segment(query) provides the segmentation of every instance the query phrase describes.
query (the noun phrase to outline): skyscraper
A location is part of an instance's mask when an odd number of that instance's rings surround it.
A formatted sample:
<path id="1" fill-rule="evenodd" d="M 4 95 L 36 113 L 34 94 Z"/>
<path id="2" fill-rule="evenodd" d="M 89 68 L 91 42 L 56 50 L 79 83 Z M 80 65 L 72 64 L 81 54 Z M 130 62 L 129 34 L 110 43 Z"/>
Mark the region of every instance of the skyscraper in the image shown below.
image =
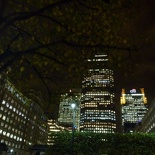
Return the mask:
<path id="1" fill-rule="evenodd" d="M 108 58 L 106 54 L 96 54 L 93 59 L 89 59 L 88 62 L 90 67 L 87 72 L 84 76 L 84 78 L 82 82 L 82 95 L 83 93 L 81 104 L 80 125 L 80 131 L 84 132 L 85 131 L 89 132 L 104 133 L 111 133 L 115 132 L 116 126 L 115 106 L 114 101 L 114 95 L 113 90 L 114 84 L 113 71 L 109 69 L 108 64 Z"/>
<path id="2" fill-rule="evenodd" d="M 145 114 L 147 110 L 147 100 L 145 96 L 144 89 L 145 88 L 141 88 L 139 93 L 136 89 L 131 89 L 126 95 L 125 93 L 125 89 L 122 89 L 122 95 L 120 99 L 121 100 L 122 110 L 122 125 L 125 133 L 126 132 L 133 132 L 134 129 L 137 123 L 141 122 L 141 121 Z"/>
<path id="3" fill-rule="evenodd" d="M 70 91 L 70 92 L 63 95 L 61 95 L 61 99 L 59 109 L 59 114 L 58 121 L 60 125 L 67 127 L 71 130 L 72 129 L 73 121 L 73 116 L 74 118 L 74 126 L 76 130 L 79 130 L 79 126 L 80 114 L 80 107 L 79 107 L 80 105 L 81 93 L 77 92 Z M 74 110 L 71 106 L 72 102 L 73 103 L 76 105 Z"/>

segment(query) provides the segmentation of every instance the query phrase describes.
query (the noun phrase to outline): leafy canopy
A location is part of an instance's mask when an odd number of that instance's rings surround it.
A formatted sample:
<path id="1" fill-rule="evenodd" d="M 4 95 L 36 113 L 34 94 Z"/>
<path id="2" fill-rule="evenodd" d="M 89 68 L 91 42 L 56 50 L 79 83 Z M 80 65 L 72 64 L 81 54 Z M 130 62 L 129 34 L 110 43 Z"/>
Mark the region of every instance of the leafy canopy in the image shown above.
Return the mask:
<path id="1" fill-rule="evenodd" d="M 86 60 L 98 52 L 108 52 L 112 63 L 117 61 L 117 58 L 121 58 L 119 51 L 131 51 L 132 49 L 125 38 L 122 37 L 120 32 L 125 23 L 126 18 L 123 13 L 132 0 L 128 1 L 128 5 L 125 0 L 111 1 L 113 0 L 84 0 L 23 0 L 25 1 L 17 0 L 9 1 L 1 0 L 0 19 L 0 73 L 5 73 L 14 84 L 26 95 L 35 98 L 42 99 L 46 106 L 53 99 L 62 92 L 74 87 L 80 87 L 82 75 L 86 70 L 88 66 Z"/>
<path id="2" fill-rule="evenodd" d="M 153 134 L 135 133 L 131 134 L 101 133 L 81 132 L 75 132 L 74 137 L 74 143 L 71 143 L 72 135 L 72 133 L 66 132 L 53 132 L 52 134 L 51 132 L 51 137 L 55 137 L 53 139 L 54 145 L 49 146 L 49 147 L 46 152 L 47 152 L 47 155 L 50 154 L 62 154 L 66 155 L 71 153 L 69 152 L 73 151 L 75 155 L 87 155 L 88 153 L 91 155 L 99 155 L 103 154 L 112 155 L 112 154 L 117 155 L 129 155 L 127 154 L 137 155 L 141 154 L 146 155 L 148 154 L 153 155 L 155 154 L 155 147 L 154 149 L 155 141 L 155 135 Z"/>

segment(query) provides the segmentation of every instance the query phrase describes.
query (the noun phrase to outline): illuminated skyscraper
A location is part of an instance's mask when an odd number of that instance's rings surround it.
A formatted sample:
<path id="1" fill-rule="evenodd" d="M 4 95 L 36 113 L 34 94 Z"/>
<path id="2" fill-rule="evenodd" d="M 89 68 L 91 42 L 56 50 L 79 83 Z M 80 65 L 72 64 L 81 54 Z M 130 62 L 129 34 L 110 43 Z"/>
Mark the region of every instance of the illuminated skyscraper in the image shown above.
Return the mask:
<path id="1" fill-rule="evenodd" d="M 125 89 L 122 89 L 122 95 L 120 99 L 121 100 L 122 108 L 122 125 L 125 133 L 126 132 L 133 132 L 133 130 L 135 127 L 137 123 L 141 122 L 142 119 L 147 111 L 147 100 L 145 96 L 144 89 L 145 88 L 141 88 L 139 93 L 136 89 L 129 90 L 131 91 L 125 95 Z"/>
<path id="2" fill-rule="evenodd" d="M 63 95 L 61 95 L 61 99 L 59 109 L 59 115 L 58 120 L 59 124 L 65 127 L 67 127 L 71 130 L 72 129 L 73 121 L 73 116 L 74 118 L 74 125 L 77 131 L 78 129 L 79 131 L 79 127 L 80 113 L 80 107 L 79 107 L 80 105 L 81 93 L 74 92 L 70 91 L 70 92 Z M 71 106 L 72 103 L 76 104 L 76 106 L 74 110 Z"/>
<path id="3" fill-rule="evenodd" d="M 81 104 L 80 126 L 80 131 L 85 132 L 85 131 L 89 132 L 104 133 L 114 133 L 116 128 L 116 119 L 115 112 L 114 95 L 113 90 L 114 84 L 113 71 L 109 69 L 108 64 L 108 58 L 106 54 L 98 54 L 92 59 L 87 60 L 91 67 L 90 67 L 87 73 L 86 73 L 82 82 L 82 95 L 83 93 Z"/>

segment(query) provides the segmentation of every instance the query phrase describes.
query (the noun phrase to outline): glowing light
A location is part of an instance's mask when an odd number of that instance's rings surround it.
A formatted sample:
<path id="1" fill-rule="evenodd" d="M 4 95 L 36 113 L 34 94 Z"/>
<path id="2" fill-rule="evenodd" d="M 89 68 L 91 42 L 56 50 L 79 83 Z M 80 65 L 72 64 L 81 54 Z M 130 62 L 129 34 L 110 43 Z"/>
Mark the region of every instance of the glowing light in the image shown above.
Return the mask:
<path id="1" fill-rule="evenodd" d="M 136 89 L 132 89 L 131 91 L 130 89 L 130 93 L 136 93 Z"/>
<path id="2" fill-rule="evenodd" d="M 13 149 L 11 149 L 10 151 L 12 154 L 13 150 Z"/>
<path id="3" fill-rule="evenodd" d="M 76 105 L 75 103 L 72 103 L 71 106 L 73 109 L 77 106 Z"/>

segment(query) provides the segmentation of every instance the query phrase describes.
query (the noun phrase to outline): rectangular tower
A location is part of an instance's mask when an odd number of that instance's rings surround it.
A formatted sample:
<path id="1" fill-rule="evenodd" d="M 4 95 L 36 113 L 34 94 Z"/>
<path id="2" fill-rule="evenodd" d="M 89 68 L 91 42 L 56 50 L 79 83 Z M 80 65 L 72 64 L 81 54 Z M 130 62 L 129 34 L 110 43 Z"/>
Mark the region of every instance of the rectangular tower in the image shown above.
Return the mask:
<path id="1" fill-rule="evenodd" d="M 58 120 L 59 124 L 71 130 L 72 128 L 73 122 L 74 120 L 74 128 L 77 130 L 79 130 L 80 113 L 80 105 L 81 93 L 77 92 L 72 92 L 70 89 L 70 92 L 63 95 L 61 95 L 61 98 L 59 108 L 59 115 Z M 75 104 L 75 108 L 73 109 L 71 105 L 74 104 Z"/>
<path id="2" fill-rule="evenodd" d="M 80 126 L 80 131 L 85 132 L 108 133 L 114 133 L 116 128 L 115 103 L 114 105 L 114 94 L 113 90 L 114 84 L 113 71 L 109 69 L 108 64 L 108 58 L 106 54 L 96 54 L 94 58 L 88 60 L 88 64 L 90 67 L 87 72 L 84 76 L 84 78 L 82 82 L 82 95 L 83 93 L 81 104 Z"/>
<path id="3" fill-rule="evenodd" d="M 139 93 L 136 89 L 131 89 L 126 95 L 125 90 L 126 89 L 122 89 L 122 95 L 120 99 L 121 100 L 122 110 L 122 124 L 124 132 L 128 133 L 129 132 L 133 132 L 134 128 L 135 128 L 136 124 L 140 122 L 144 116 L 147 110 L 147 100 L 145 96 L 144 89 L 145 88 L 141 88 Z"/>

